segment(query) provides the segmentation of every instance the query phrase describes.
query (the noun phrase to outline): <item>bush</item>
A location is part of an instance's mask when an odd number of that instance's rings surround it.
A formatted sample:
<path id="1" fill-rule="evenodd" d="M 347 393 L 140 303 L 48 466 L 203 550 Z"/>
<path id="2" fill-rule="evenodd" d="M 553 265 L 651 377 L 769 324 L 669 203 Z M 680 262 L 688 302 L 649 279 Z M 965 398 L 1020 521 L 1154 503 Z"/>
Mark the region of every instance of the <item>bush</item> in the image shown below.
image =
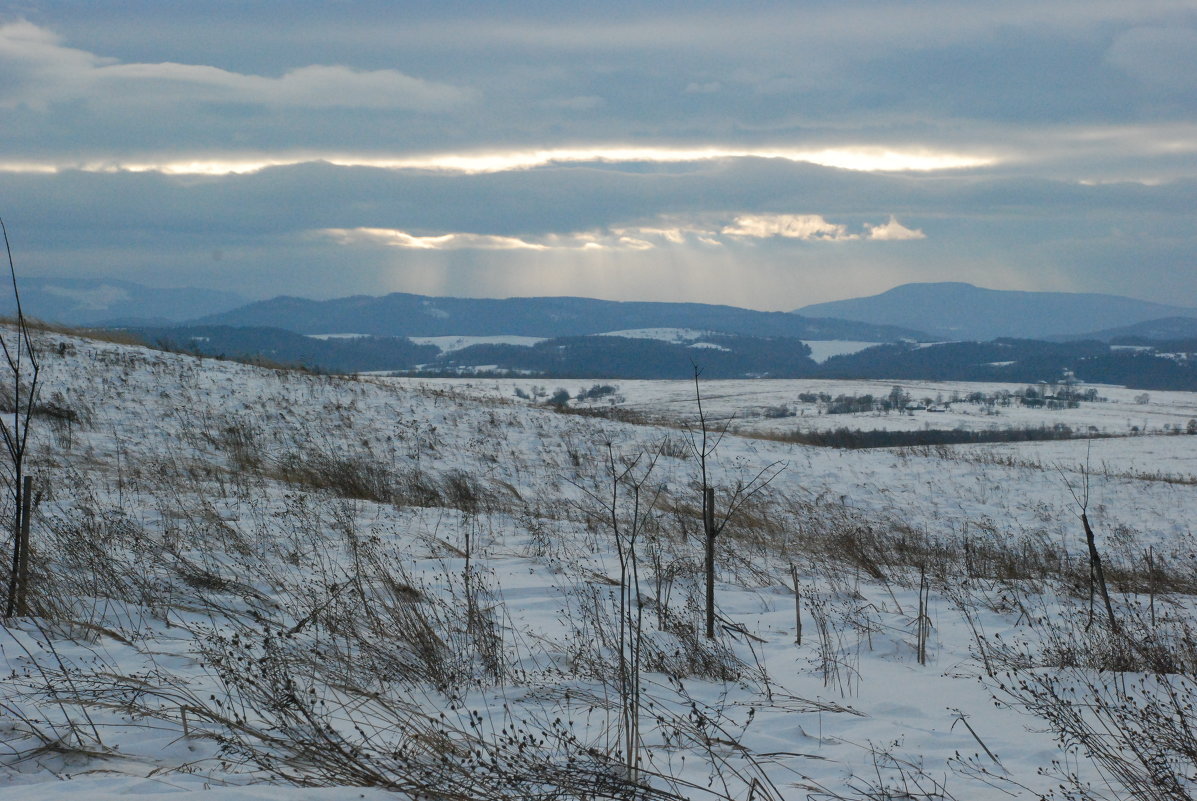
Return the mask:
<path id="1" fill-rule="evenodd" d="M 588 390 L 580 390 L 576 396 L 576 400 L 581 401 L 588 401 L 597 400 L 609 396 L 613 396 L 617 391 L 617 387 L 610 385 L 602 385 L 596 384 L 591 386 Z"/>
<path id="2" fill-rule="evenodd" d="M 563 408 L 567 406 L 571 398 L 570 393 L 565 388 L 558 388 L 546 401 L 547 404 L 558 408 Z"/>

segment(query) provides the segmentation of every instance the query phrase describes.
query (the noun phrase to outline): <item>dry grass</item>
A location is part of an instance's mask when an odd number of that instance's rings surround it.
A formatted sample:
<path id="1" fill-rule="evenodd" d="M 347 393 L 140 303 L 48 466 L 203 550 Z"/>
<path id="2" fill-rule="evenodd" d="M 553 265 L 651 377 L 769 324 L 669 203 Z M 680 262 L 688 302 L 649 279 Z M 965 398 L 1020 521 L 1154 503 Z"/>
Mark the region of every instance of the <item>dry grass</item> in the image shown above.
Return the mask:
<path id="1" fill-rule="evenodd" d="M 130 676 L 107 664 L 55 666 L 26 681 L 28 709 L 69 697 L 57 719 L 64 733 L 87 723 L 78 712 L 129 698 L 128 714 L 177 728 L 185 709 L 194 735 L 218 743 L 226 769 L 314 785 L 365 784 L 436 798 L 668 798 L 708 796 L 769 798 L 772 792 L 737 747 L 734 760 L 706 751 L 716 739 L 739 745 L 725 705 L 676 714 L 682 680 L 738 683 L 767 698 L 773 681 L 753 659 L 750 634 L 726 621 L 713 642 L 701 637 L 700 495 L 687 480 L 689 450 L 674 431 L 654 430 L 645 450 L 674 465 L 668 481 L 656 486 L 634 549 L 639 587 L 632 613 L 644 616 L 638 657 L 653 710 L 652 735 L 698 754 L 731 783 L 724 789 L 691 788 L 648 765 L 632 780 L 614 743 L 620 706 L 611 668 L 627 613 L 614 603 L 611 518 L 577 491 L 604 487 L 599 455 L 606 440 L 643 435 L 588 416 L 517 412 L 505 403 L 472 418 L 469 441 L 451 438 L 467 401 L 434 389 L 414 400 L 385 385 L 292 374 L 275 374 L 263 396 L 217 405 L 195 359 L 96 349 L 95 399 L 86 406 L 66 395 L 40 424 L 90 427 L 82 441 L 47 438 L 40 459 L 46 471 L 33 560 L 36 611 L 65 637 L 114 640 L 155 659 L 150 624 L 200 648 L 214 689 L 204 694 L 167 674 Z M 791 563 L 801 576 L 810 638 L 803 660 L 832 692 L 854 693 L 861 645 L 882 632 L 883 614 L 914 621 L 917 611 L 897 604 L 925 572 L 933 592 L 973 616 L 991 609 L 1033 634 L 1006 649 L 978 630 L 978 656 L 995 677 L 1006 672 L 1039 694 L 1006 695 L 1066 733 L 1084 732 L 1058 712 L 1071 689 L 1029 681 L 1049 665 L 1123 710 L 1120 736 L 1155 737 L 1172 765 L 1187 752 L 1166 742 L 1184 733 L 1151 718 L 1195 699 L 1187 683 L 1197 666 L 1190 606 L 1197 580 L 1185 553 L 1143 553 L 1134 531 L 1109 532 L 1106 569 L 1125 630 L 1117 639 L 1087 620 L 1088 564 L 1063 552 L 1055 530 L 983 520 L 945 520 L 934 531 L 911 525 L 899 507 L 856 508 L 843 497 L 805 495 L 778 485 L 751 498 L 728 523 L 716 563 L 721 580 L 773 592 L 789 586 Z M 489 563 L 498 551 L 525 556 L 561 589 L 561 634 L 528 633 L 514 625 Z M 121 396 L 137 369 L 153 370 L 172 391 L 161 405 L 177 417 L 105 439 L 105 409 L 146 400 Z M 466 704 L 490 693 L 546 699 L 492 728 Z M 568 728 L 570 692 L 587 681 L 597 727 L 584 735 Z M 1133 669 L 1174 696 L 1120 696 L 1112 677 Z M 885 789 L 914 769 L 897 754 L 878 754 Z M 176 448 L 147 453 L 137 440 L 156 424 L 169 429 Z M 380 397 L 389 405 L 386 431 L 362 430 Z M 530 453 L 515 453 L 502 434 L 517 424 Z M 839 797 L 867 798 L 873 790 L 859 782 Z"/>

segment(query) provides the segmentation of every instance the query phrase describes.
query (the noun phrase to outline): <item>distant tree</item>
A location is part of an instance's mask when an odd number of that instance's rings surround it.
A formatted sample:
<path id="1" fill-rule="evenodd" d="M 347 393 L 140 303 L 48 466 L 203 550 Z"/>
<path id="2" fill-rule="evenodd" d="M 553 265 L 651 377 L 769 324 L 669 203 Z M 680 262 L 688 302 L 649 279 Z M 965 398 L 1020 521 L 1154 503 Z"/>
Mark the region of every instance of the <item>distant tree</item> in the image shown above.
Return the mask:
<path id="1" fill-rule="evenodd" d="M 558 408 L 563 408 L 567 406 L 571 398 L 570 392 L 566 389 L 562 388 L 558 388 L 548 399 L 545 403 Z"/>
<path id="2" fill-rule="evenodd" d="M 588 389 L 580 389 L 576 396 L 576 400 L 583 401 L 597 400 L 609 396 L 615 395 L 617 391 L 617 387 L 610 385 L 605 385 L 594 384 Z"/>
<path id="3" fill-rule="evenodd" d="M 1197 418 L 1191 418 L 1187 424 L 1186 430 L 1187 434 L 1192 435 L 1197 435 Z"/>

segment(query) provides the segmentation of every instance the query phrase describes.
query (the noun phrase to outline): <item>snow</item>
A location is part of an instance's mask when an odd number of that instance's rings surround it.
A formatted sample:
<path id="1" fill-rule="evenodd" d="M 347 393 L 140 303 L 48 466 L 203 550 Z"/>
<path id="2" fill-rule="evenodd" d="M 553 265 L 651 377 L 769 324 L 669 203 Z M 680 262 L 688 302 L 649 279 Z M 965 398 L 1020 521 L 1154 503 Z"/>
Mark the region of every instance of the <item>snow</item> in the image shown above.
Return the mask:
<path id="1" fill-rule="evenodd" d="M 607 336 L 637 339 L 647 339 L 686 345 L 691 348 L 702 349 L 709 349 L 730 352 L 729 348 L 718 344 L 700 341 L 704 337 L 711 336 L 715 332 L 683 328 L 645 328 L 643 329 L 630 329 L 599 334 L 601 336 Z"/>
<path id="2" fill-rule="evenodd" d="M 642 715 L 647 766 L 685 782 L 685 797 L 749 796 L 737 770 L 769 780 L 778 798 L 807 799 L 817 784 L 846 797 L 865 797 L 861 781 L 902 782 L 885 755 L 921 765 L 961 799 L 1008 799 L 1012 785 L 963 770 L 957 756 L 992 749 L 1019 797 L 1036 797 L 1059 783 L 1049 770 L 1063 756 L 1042 721 L 993 701 L 997 689 L 980 664 L 974 630 L 1012 640 L 1040 636 L 1016 606 L 979 601 L 1016 585 L 933 575 L 927 665 L 915 657 L 918 571 L 885 563 L 882 578 L 823 542 L 917 541 L 1056 544 L 1061 560 L 1085 558 L 1072 491 L 1089 481 L 1091 520 L 1114 564 L 1152 547 L 1159 559 L 1186 559 L 1195 543 L 1197 436 L 1172 433 L 1197 416 L 1197 394 L 1097 387 L 1108 400 L 1070 409 L 999 408 L 993 415 L 951 397 L 1023 387 L 959 382 L 899 382 L 909 396 L 947 406 L 943 413 L 830 415 L 799 394 L 888 396 L 894 381 L 703 381 L 702 406 L 711 425 L 731 427 L 707 465 L 721 506 L 730 488 L 773 466 L 781 471 L 719 538 L 717 653 L 695 636 L 701 609 L 693 463 L 685 430 L 697 421 L 694 382 L 613 381 L 619 392 L 597 406 L 628 415 L 632 422 L 556 412 L 513 393 L 556 386 L 552 379 L 316 377 L 45 333 L 42 394 L 80 412 L 77 424 L 37 415 L 30 454 L 42 498 L 33 522 L 37 584 L 60 604 L 52 615 L 14 619 L 0 630 L 0 796 L 13 799 L 163 797 L 199 793 L 213 801 L 383 798 L 383 793 L 295 767 L 335 786 L 299 788 L 225 744 L 241 742 L 213 716 L 217 699 L 249 728 L 271 724 L 263 708 L 238 704 L 237 667 L 265 677 L 281 658 L 345 738 L 362 726 L 364 747 L 394 738 L 408 705 L 494 745 L 517 728 L 551 740 L 555 717 L 589 748 L 611 750 L 620 718 L 613 645 L 620 549 L 601 506 L 614 490 L 622 525 L 633 519 L 629 476 L 657 500 L 637 507 L 653 519 L 636 546 L 646 642 Z M 795 427 L 891 429 L 1056 425 L 1121 435 L 1104 439 L 856 451 L 805 447 L 776 438 Z M 424 647 L 447 654 L 439 664 L 404 649 L 403 622 L 418 611 L 431 627 Z M 1063 619 L 1076 603 L 1025 588 L 1024 602 L 1045 619 Z M 790 564 L 799 570 L 806 632 L 797 646 Z M 456 694 L 415 673 L 429 665 L 452 677 Z M 488 648 L 498 649 L 503 679 L 487 680 Z M 334 491 L 319 483 L 356 477 L 361 484 Z M 1094 780 L 1092 765 L 1072 755 L 1067 764 Z M 736 677 L 713 676 L 712 664 L 736 664 Z M 782 404 L 795 416 L 773 419 L 763 411 Z"/>
<path id="3" fill-rule="evenodd" d="M 532 346 L 546 339 L 541 337 L 510 335 L 497 335 L 493 336 L 449 336 L 415 337 L 410 338 L 415 344 L 436 346 L 443 354 L 482 344 L 495 345 Z"/>
<path id="4" fill-rule="evenodd" d="M 639 339 L 649 339 L 683 344 L 693 342 L 711 334 L 713 332 L 686 328 L 643 328 L 606 332 L 599 335 Z"/>
<path id="5" fill-rule="evenodd" d="M 201 777 L 173 775 L 169 778 L 117 777 L 71 777 L 66 780 L 4 787 L 0 784 L 0 793 L 4 798 L 25 801 L 126 801 L 131 797 L 143 801 L 178 801 L 192 792 L 208 801 L 380 801 L 394 801 L 395 794 L 372 788 L 308 788 L 262 784 L 243 786 L 216 786 Z"/>
<path id="6" fill-rule="evenodd" d="M 845 340 L 803 340 L 803 342 L 811 348 L 811 358 L 818 363 L 822 363 L 833 356 L 850 355 L 883 343 Z"/>

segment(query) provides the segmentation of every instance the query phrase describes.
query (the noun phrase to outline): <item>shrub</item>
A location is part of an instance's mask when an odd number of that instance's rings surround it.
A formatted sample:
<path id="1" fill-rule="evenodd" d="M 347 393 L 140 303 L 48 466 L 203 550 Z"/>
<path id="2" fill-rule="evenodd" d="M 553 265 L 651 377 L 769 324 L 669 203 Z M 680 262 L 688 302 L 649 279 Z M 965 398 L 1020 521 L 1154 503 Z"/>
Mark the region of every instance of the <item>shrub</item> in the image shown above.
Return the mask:
<path id="1" fill-rule="evenodd" d="M 563 408 L 567 406 L 571 398 L 570 393 L 565 388 L 558 388 L 546 401 L 547 404 L 558 408 Z"/>
<path id="2" fill-rule="evenodd" d="M 830 447 L 851 449 L 993 443 L 1045 441 L 1096 437 L 1093 433 L 1077 433 L 1067 426 L 1058 424 L 1050 427 L 1045 426 L 982 431 L 935 429 L 916 431 L 864 430 L 842 427 L 829 431 L 796 431 L 775 437 L 780 440 L 821 447 Z"/>

